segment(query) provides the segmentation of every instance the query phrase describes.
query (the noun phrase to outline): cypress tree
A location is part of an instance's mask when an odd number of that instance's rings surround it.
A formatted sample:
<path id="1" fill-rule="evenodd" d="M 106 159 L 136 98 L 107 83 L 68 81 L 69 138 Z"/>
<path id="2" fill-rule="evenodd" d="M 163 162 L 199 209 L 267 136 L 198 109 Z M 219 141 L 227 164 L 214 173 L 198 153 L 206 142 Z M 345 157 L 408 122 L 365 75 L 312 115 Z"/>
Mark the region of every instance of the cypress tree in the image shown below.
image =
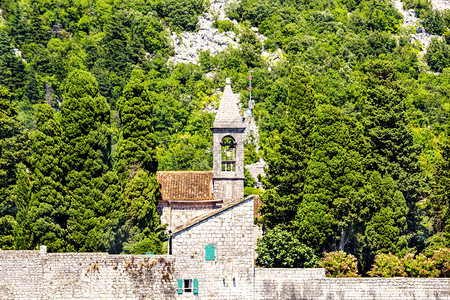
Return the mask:
<path id="1" fill-rule="evenodd" d="M 104 176 L 109 176 L 108 171 L 110 164 L 111 131 L 109 127 L 110 113 L 106 99 L 99 94 L 98 85 L 93 75 L 86 71 L 76 70 L 69 74 L 65 87 L 65 98 L 62 105 L 61 120 L 64 154 L 62 161 L 64 176 L 63 182 L 67 189 L 66 202 L 71 203 L 68 210 L 67 231 L 67 251 L 106 251 L 110 248 L 109 240 L 111 239 L 109 215 L 113 201 L 104 194 L 107 189 Z"/>
<path id="2" fill-rule="evenodd" d="M 159 227 L 159 217 L 156 210 L 156 205 L 159 199 L 159 185 L 156 180 L 155 175 L 157 169 L 156 142 L 152 121 L 153 104 L 141 70 L 134 70 L 122 96 L 117 103 L 121 122 L 121 128 L 116 157 L 115 168 L 124 187 L 124 203 L 122 209 L 123 224 L 121 231 L 124 241 L 123 250 L 128 253 L 160 252 L 162 246 L 159 236 L 162 228 Z"/>
<path id="3" fill-rule="evenodd" d="M 450 147 L 449 138 L 447 134 L 445 143 L 442 148 L 442 158 L 436 168 L 434 179 L 435 179 L 433 188 L 433 192 L 430 198 L 430 203 L 432 215 L 434 216 L 434 230 L 435 234 L 429 241 L 429 247 L 433 250 L 437 250 L 437 248 L 446 247 L 450 247 Z"/>
<path id="4" fill-rule="evenodd" d="M 366 178 L 366 165 L 369 155 L 369 145 L 363 134 L 362 125 L 352 118 L 343 116 L 337 107 L 326 105 L 318 107 L 312 119 L 310 139 L 311 143 L 311 153 L 307 169 L 302 201 L 299 207 L 294 224 L 297 228 L 297 236 L 301 242 L 319 250 L 324 242 L 333 250 L 343 251 L 346 244 L 357 232 L 357 228 L 361 223 L 360 212 L 361 208 L 360 199 L 364 197 L 364 186 Z"/>
<path id="5" fill-rule="evenodd" d="M 365 196 L 361 201 L 363 205 L 360 214 L 364 221 L 362 231 L 358 237 L 358 246 L 356 250 L 358 252 L 363 269 L 367 272 L 376 254 L 391 252 L 401 256 L 409 251 L 405 234 L 408 209 L 404 196 L 391 176 L 387 175 L 382 176 L 378 171 L 368 172 L 367 184 L 365 188 Z"/>
<path id="6" fill-rule="evenodd" d="M 159 216 L 156 209 L 156 205 L 158 201 L 159 195 L 158 190 L 159 186 L 154 176 L 143 170 L 139 170 L 137 174 L 127 184 L 125 188 L 125 210 L 126 220 L 122 230 L 125 236 L 125 241 L 123 245 L 123 250 L 125 253 L 144 254 L 147 252 L 161 253 L 162 249 L 162 243 L 159 235 L 164 228 L 159 225 Z"/>
<path id="7" fill-rule="evenodd" d="M 29 221 L 28 216 L 30 200 L 31 191 L 30 186 L 30 181 L 26 166 L 20 162 L 17 169 L 17 183 L 15 186 L 14 193 L 15 203 L 17 208 L 17 212 L 15 220 L 16 222 L 14 229 L 14 237 L 15 249 L 21 249 L 25 250 L 32 249 L 31 237 L 31 233 Z"/>
<path id="8" fill-rule="evenodd" d="M 365 85 L 367 89 L 367 99 L 363 102 L 362 121 L 365 127 L 365 135 L 370 139 L 374 163 L 371 168 L 383 174 L 387 174 L 393 178 L 398 188 L 402 192 L 408 207 L 408 231 L 411 236 L 411 246 L 422 245 L 425 237 L 420 235 L 419 212 L 416 204 L 429 194 L 429 181 L 419 160 L 421 151 L 419 145 L 414 144 L 413 136 L 406 119 L 405 92 L 395 80 L 395 71 L 392 63 L 380 60 L 376 60 L 362 67 L 366 75 Z"/>
<path id="9" fill-rule="evenodd" d="M 22 122 L 19 118 L 17 105 L 10 100 L 12 94 L 5 88 L 0 85 L 0 243 L 2 249 L 14 249 L 14 230 L 16 223 L 15 219 L 17 212 L 16 197 L 14 191 L 16 183 L 18 171 L 18 164 L 25 158 L 27 143 L 27 132 L 23 130 L 23 126 Z"/>
<path id="10" fill-rule="evenodd" d="M 282 132 L 280 136 L 274 136 L 270 142 L 271 147 L 265 149 L 265 160 L 268 164 L 266 185 L 271 189 L 275 189 L 276 191 L 267 191 L 268 195 L 262 197 L 265 204 L 261 210 L 264 215 L 263 220 L 266 226 L 272 228 L 279 224 L 290 226 L 291 221 L 295 218 L 298 204 L 301 202 L 305 180 L 305 174 L 308 163 L 310 152 L 309 138 L 310 118 L 315 107 L 314 98 L 314 92 L 312 88 L 312 81 L 309 74 L 299 66 L 294 66 L 290 73 L 287 105 L 288 115 L 287 128 Z"/>
<path id="11" fill-rule="evenodd" d="M 117 104 L 121 123 L 121 128 L 116 157 L 115 168 L 120 174 L 126 173 L 128 177 L 133 170 L 142 169 L 153 174 L 157 171 L 156 144 L 156 139 L 152 122 L 153 104 L 148 90 L 144 81 L 144 75 L 142 71 L 138 69 L 132 72 L 130 80 Z"/>
<path id="12" fill-rule="evenodd" d="M 31 242 L 32 246 L 46 245 L 49 251 L 56 252 L 65 250 L 65 239 L 67 223 L 67 210 L 69 206 L 65 199 L 66 191 L 62 184 L 63 176 L 63 171 L 61 167 L 62 142 L 61 135 L 61 128 L 59 122 L 55 117 L 53 109 L 47 104 L 41 104 L 37 106 L 36 114 L 37 130 L 32 133 L 31 138 L 32 155 L 29 160 L 30 164 L 31 177 L 31 196 L 28 217 L 31 234 Z"/>

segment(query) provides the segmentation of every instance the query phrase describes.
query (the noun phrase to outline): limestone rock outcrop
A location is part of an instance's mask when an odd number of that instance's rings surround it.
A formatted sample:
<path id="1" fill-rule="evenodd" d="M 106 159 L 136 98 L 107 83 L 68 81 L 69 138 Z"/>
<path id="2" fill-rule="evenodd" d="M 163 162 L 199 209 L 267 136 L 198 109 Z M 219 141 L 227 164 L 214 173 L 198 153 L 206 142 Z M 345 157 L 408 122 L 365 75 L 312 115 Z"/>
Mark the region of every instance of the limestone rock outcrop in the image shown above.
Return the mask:
<path id="1" fill-rule="evenodd" d="M 196 64 L 198 61 L 200 51 L 209 51 L 214 55 L 230 47 L 238 48 L 240 45 L 235 41 L 236 35 L 233 31 L 220 33 L 213 25 L 215 19 L 214 15 L 217 16 L 217 20 L 226 20 L 226 4 L 232 2 L 225 0 L 212 0 L 210 6 L 199 18 L 199 30 L 196 32 L 184 32 L 179 35 L 173 32 L 170 37 L 176 54 L 168 60 L 177 63 L 191 63 Z"/>
<path id="2" fill-rule="evenodd" d="M 422 50 L 419 55 L 422 56 L 426 53 L 426 50 L 430 43 L 433 38 L 443 39 L 440 36 L 427 33 L 423 27 L 419 25 L 419 20 L 416 15 L 415 9 L 404 10 L 403 4 L 401 0 L 394 0 L 395 8 L 404 16 L 403 23 L 404 26 L 411 26 L 415 28 L 416 32 L 417 33 L 411 34 L 411 42 L 418 41 L 422 44 Z M 442 10 L 450 8 L 450 1 L 442 0 L 431 0 L 433 9 Z"/>

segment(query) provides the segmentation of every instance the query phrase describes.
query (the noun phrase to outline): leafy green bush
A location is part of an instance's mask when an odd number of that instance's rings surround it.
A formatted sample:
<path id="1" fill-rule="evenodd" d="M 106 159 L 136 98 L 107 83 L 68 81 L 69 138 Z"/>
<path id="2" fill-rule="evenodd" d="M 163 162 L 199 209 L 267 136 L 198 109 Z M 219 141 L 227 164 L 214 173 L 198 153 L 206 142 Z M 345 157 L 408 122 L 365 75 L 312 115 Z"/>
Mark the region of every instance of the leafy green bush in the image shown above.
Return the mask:
<path id="1" fill-rule="evenodd" d="M 406 277 L 407 275 L 405 271 L 401 260 L 396 256 L 390 253 L 388 254 L 378 254 L 375 258 L 372 268 L 368 273 L 369 276 L 374 277 Z"/>
<path id="2" fill-rule="evenodd" d="M 450 46 L 446 44 L 446 43 L 435 38 L 433 38 L 427 49 L 425 56 L 427 63 L 433 71 L 440 72 L 445 68 L 450 67 Z"/>
<path id="3" fill-rule="evenodd" d="M 403 265 L 404 271 L 406 272 L 406 276 L 411 277 L 438 277 L 439 271 L 435 267 L 433 263 L 432 259 L 427 258 L 424 254 L 419 254 L 415 256 L 411 253 L 409 253 L 401 260 Z"/>
<path id="4" fill-rule="evenodd" d="M 325 268 L 327 277 L 359 277 L 357 267 L 357 261 L 356 257 L 343 251 L 336 251 L 334 252 L 324 253 L 324 257 L 322 261 L 319 265 L 320 267 Z"/>
<path id="5" fill-rule="evenodd" d="M 423 22 L 424 27 L 427 32 L 434 34 L 440 35 L 444 32 L 445 26 L 444 19 L 441 12 L 437 10 L 435 10 L 428 13 Z"/>
<path id="6" fill-rule="evenodd" d="M 258 240 L 256 252 L 257 252 L 258 256 L 256 260 L 256 264 L 261 267 L 266 267 L 273 268 L 277 267 L 298 268 L 312 268 L 317 266 L 319 259 L 312 249 L 301 243 L 289 232 L 276 227 L 265 234 L 263 238 Z"/>
<path id="7" fill-rule="evenodd" d="M 432 262 L 435 268 L 439 273 L 440 278 L 441 277 L 450 277 L 450 248 L 443 248 L 436 251 L 431 259 Z"/>
<path id="8" fill-rule="evenodd" d="M 233 22 L 229 20 L 223 20 L 221 21 L 216 21 L 213 23 L 213 27 L 219 29 L 217 30 L 221 33 L 229 31 L 234 31 L 236 30 L 235 26 Z"/>
<path id="9" fill-rule="evenodd" d="M 202 0 L 162 0 L 158 7 L 158 12 L 161 17 L 165 18 L 166 22 L 171 26 L 172 30 L 178 30 L 193 31 L 196 29 L 199 15 L 200 15 L 204 8 L 204 4 Z"/>

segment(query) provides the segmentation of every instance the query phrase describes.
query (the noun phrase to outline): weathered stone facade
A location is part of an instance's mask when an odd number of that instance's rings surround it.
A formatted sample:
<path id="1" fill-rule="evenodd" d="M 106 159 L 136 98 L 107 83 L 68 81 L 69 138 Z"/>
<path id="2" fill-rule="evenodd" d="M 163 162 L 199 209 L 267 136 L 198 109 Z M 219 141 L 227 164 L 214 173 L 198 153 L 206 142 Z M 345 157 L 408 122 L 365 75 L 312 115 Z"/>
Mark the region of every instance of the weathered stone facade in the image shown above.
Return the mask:
<path id="1" fill-rule="evenodd" d="M 186 266 L 177 273 L 180 279 L 198 279 L 199 285 L 199 295 L 187 294 L 186 297 L 200 297 L 208 299 L 252 299 L 254 254 L 253 235 L 253 196 L 236 204 L 222 208 L 193 224 L 173 234 L 172 243 L 172 253 L 177 259 L 177 266 Z M 205 258 L 205 250 L 207 245 L 214 245 L 215 251 L 215 259 L 210 261 Z"/>
<path id="2" fill-rule="evenodd" d="M 324 269 L 275 269 L 257 268 L 255 274 L 255 295 L 254 299 L 309 299 L 326 300 L 333 299 L 368 300 L 401 299 L 408 300 L 413 299 L 417 300 L 421 299 L 428 300 L 450 299 L 450 279 L 444 278 L 333 278 L 325 278 Z"/>
<path id="3" fill-rule="evenodd" d="M 170 299 L 176 294 L 174 279 L 174 258 L 167 256 L 121 255 L 109 255 L 105 253 L 41 253 L 37 251 L 0 251 L 0 299 L 136 299 Z"/>
<path id="4" fill-rule="evenodd" d="M 169 230 L 173 231 L 183 226 L 188 223 L 192 222 L 196 218 L 206 213 L 220 208 L 222 204 L 212 203 L 176 203 L 160 202 L 158 205 L 158 212 L 160 216 L 160 220 L 161 224 L 170 224 L 166 231 L 168 232 Z"/>
<path id="5" fill-rule="evenodd" d="M 325 278 L 325 269 L 267 269 L 254 267 L 255 249 L 253 241 L 254 235 L 253 219 L 254 215 L 254 197 L 248 197 L 201 216 L 197 220 L 172 234 L 172 255 L 109 255 L 105 253 L 42 253 L 38 251 L 0 251 L 0 299 L 212 299 L 321 299 L 325 300 L 338 299 L 415 299 L 419 300 L 450 299 L 450 279 L 422 278 Z M 184 290 L 184 280 L 197 280 L 197 289 Z M 207 246 L 214 246 L 214 259 L 207 259 Z M 182 284 L 180 294 L 178 283 L 180 279 Z"/>

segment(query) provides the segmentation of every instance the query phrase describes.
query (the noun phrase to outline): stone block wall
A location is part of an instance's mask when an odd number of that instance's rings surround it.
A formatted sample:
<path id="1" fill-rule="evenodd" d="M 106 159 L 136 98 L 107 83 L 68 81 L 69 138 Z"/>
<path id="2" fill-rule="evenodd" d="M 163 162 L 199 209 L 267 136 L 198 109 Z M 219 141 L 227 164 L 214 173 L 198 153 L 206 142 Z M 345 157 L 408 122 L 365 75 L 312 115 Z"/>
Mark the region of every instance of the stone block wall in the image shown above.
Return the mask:
<path id="1" fill-rule="evenodd" d="M 190 222 L 195 218 L 220 207 L 221 204 L 212 203 L 196 204 L 182 203 L 184 204 L 171 203 L 170 205 L 166 202 L 161 202 L 157 204 L 157 209 L 160 216 L 160 224 L 167 224 L 166 233 L 170 230 L 174 231 L 178 228 Z"/>
<path id="2" fill-rule="evenodd" d="M 396 278 L 334 278 L 314 279 L 307 285 L 301 287 L 301 292 L 305 295 L 304 299 L 314 299 L 325 300 L 339 299 L 360 300 L 385 299 L 444 300 L 450 299 L 450 279 L 446 278 L 405 278 L 400 277 Z"/>
<path id="3" fill-rule="evenodd" d="M 324 269 L 319 268 L 315 269 L 279 269 L 257 268 L 255 271 L 255 299 L 300 299 L 335 300 L 346 299 L 353 300 L 396 299 L 435 300 L 450 299 L 450 279 L 444 278 L 326 278 Z"/>
<path id="4" fill-rule="evenodd" d="M 177 257 L 177 274 L 180 279 L 198 279 L 199 285 L 199 292 L 197 296 L 185 293 L 179 298 L 184 299 L 251 299 L 253 295 L 253 277 L 254 249 L 253 198 L 249 198 L 230 208 L 212 216 L 173 235 L 173 255 Z M 215 245 L 215 261 L 205 261 L 205 245 Z"/>
<path id="5" fill-rule="evenodd" d="M 176 281 L 174 277 L 174 258 L 167 256 L 141 255 L 109 255 L 105 253 L 56 253 L 42 254 L 38 251 L 0 251 L 0 299 L 141 299 L 170 299 L 176 296 Z"/>
<path id="6" fill-rule="evenodd" d="M 40 295 L 44 279 L 44 271 L 43 266 L 45 263 L 44 256 L 40 255 L 39 251 L 0 251 L 0 299 L 41 299 Z"/>
<path id="7" fill-rule="evenodd" d="M 308 287 L 311 281 L 311 280 L 325 278 L 325 269 L 321 268 L 309 269 L 281 268 L 255 268 L 255 299 L 308 299 L 309 293 Z"/>

